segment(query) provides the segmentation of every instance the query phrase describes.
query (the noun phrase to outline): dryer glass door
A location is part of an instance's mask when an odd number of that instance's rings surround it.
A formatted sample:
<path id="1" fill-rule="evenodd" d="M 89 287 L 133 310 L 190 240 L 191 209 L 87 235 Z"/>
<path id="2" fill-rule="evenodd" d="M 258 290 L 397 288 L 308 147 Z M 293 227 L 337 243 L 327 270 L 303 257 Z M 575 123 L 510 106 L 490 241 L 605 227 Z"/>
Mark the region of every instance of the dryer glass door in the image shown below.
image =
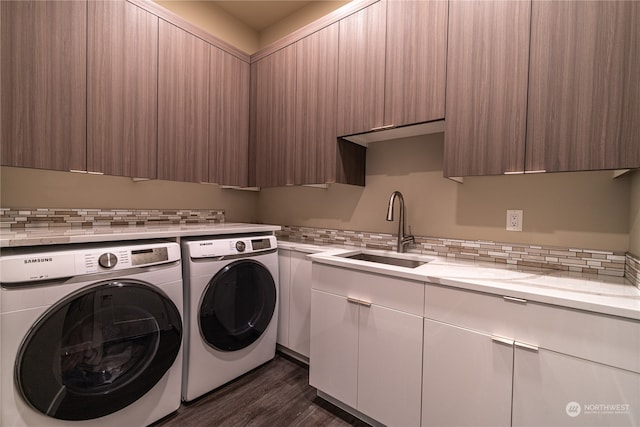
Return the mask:
<path id="1" fill-rule="evenodd" d="M 275 281 L 267 268 L 259 262 L 244 259 L 234 262 L 228 265 L 215 275 L 208 284 L 201 301 L 199 313 L 199 325 L 202 336 L 206 343 L 216 349 L 226 351 L 235 351 L 247 347 L 257 340 L 268 327 L 275 310 L 277 293 Z"/>
<path id="2" fill-rule="evenodd" d="M 28 404 L 47 416 L 64 420 L 89 420 L 113 413 L 133 403 L 155 386 L 174 362 L 180 350 L 182 334 L 180 313 L 173 302 L 161 291 L 149 284 L 133 280 L 102 282 L 73 294 L 52 307 L 36 322 L 21 345 L 16 363 L 15 380 L 19 392 Z"/>

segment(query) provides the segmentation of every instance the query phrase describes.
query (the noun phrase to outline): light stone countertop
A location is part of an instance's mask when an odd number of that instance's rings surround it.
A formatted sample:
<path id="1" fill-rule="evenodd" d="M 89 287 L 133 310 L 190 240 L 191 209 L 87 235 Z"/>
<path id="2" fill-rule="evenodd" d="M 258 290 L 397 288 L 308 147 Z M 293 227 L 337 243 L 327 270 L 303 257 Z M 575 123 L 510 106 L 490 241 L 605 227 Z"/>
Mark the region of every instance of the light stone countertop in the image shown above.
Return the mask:
<path id="1" fill-rule="evenodd" d="M 83 243 L 96 243 L 114 241 L 152 239 L 217 235 L 268 232 L 280 230 L 281 226 L 241 223 L 223 223 L 219 224 L 154 225 L 138 226 L 79 228 L 60 227 L 44 228 L 33 228 L 21 230 L 0 230 L 0 247 L 12 247 Z"/>
<path id="2" fill-rule="evenodd" d="M 512 266 L 483 262 L 477 262 L 409 253 L 399 255 L 395 252 L 349 247 L 324 246 L 284 241 L 278 241 L 279 248 L 308 253 L 309 258 L 314 262 L 345 268 L 452 287 L 502 296 L 507 296 L 570 308 L 640 320 L 640 290 L 622 277 L 599 276 L 548 269 L 523 269 Z M 346 258 L 344 256 L 362 252 L 406 258 L 431 261 L 416 268 L 407 268 Z"/>

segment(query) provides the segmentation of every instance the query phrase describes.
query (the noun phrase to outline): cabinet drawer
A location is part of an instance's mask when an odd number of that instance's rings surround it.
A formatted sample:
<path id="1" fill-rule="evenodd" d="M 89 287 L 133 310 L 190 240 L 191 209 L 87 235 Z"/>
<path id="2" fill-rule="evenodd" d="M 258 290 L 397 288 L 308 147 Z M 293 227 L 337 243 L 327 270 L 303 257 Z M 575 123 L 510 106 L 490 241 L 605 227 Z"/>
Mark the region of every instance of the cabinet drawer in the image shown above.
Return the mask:
<path id="1" fill-rule="evenodd" d="M 423 315 L 424 291 L 424 283 L 375 274 L 357 271 L 315 263 L 312 265 L 312 288 L 394 309 L 419 316 Z"/>
<path id="2" fill-rule="evenodd" d="M 520 301 L 494 295 L 445 287 L 437 285 L 427 285 L 425 291 L 425 317 L 489 334 L 509 338 L 519 342 L 630 370 L 640 373 L 640 322 L 633 320 L 528 301 Z"/>

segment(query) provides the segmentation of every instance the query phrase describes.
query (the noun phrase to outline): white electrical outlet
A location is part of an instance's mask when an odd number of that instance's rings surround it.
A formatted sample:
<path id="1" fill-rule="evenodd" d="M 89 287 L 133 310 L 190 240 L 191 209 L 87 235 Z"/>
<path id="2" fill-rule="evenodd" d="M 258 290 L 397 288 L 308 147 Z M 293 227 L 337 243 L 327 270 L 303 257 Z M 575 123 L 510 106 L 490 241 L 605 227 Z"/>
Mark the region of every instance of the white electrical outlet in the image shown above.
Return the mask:
<path id="1" fill-rule="evenodd" d="M 522 231 L 523 217 L 523 210 L 507 210 L 506 219 L 506 231 Z"/>

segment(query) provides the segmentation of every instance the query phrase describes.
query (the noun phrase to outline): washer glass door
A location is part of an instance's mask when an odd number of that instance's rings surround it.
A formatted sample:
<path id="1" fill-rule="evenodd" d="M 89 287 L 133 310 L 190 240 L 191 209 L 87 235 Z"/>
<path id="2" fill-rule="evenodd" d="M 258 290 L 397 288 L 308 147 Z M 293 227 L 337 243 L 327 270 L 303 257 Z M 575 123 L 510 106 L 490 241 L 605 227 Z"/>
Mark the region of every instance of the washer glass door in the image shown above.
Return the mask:
<path id="1" fill-rule="evenodd" d="M 49 309 L 33 326 L 21 345 L 16 362 L 15 381 L 20 394 L 30 406 L 50 417 L 66 420 L 89 420 L 113 413 L 133 403 L 153 388 L 173 364 L 180 350 L 182 334 L 182 325 L 179 311 L 170 299 L 158 289 L 149 284 L 133 280 L 102 282 L 71 295 Z"/>
<path id="2" fill-rule="evenodd" d="M 202 337 L 209 346 L 222 351 L 235 351 L 247 347 L 257 340 L 268 327 L 276 307 L 276 285 L 270 271 L 262 264 L 252 260 L 239 260 L 226 266 L 211 279 L 206 288 L 200 304 L 199 317 L 199 324 Z"/>

